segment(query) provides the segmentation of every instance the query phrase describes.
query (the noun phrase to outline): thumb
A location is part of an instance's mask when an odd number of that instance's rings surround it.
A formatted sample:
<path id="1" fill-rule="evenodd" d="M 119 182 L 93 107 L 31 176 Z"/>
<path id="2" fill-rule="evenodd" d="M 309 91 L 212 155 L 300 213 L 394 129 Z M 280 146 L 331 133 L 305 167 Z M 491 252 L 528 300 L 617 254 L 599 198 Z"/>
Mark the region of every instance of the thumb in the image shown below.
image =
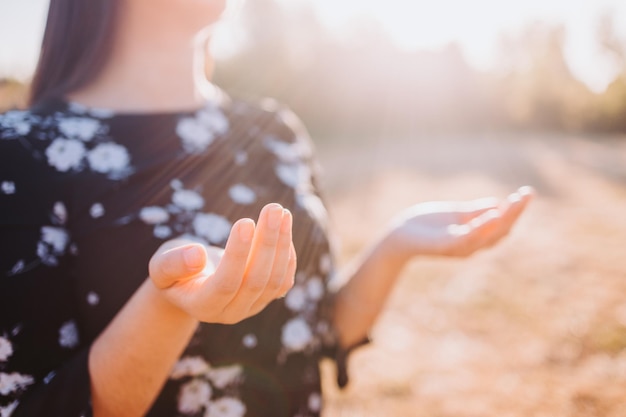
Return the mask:
<path id="1" fill-rule="evenodd" d="M 162 289 L 170 287 L 178 281 L 191 277 L 202 271 L 207 262 L 207 253 L 204 245 L 193 243 L 175 247 L 162 251 L 157 251 L 150 260 L 149 265 L 149 275 L 156 287 Z"/>

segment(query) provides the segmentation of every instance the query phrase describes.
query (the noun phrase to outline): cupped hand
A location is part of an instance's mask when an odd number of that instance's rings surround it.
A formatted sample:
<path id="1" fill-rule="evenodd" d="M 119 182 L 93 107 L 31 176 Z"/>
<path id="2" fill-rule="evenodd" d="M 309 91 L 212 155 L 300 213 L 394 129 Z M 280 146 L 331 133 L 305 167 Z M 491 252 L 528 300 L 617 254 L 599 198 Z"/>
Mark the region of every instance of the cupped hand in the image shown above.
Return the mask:
<path id="1" fill-rule="evenodd" d="M 292 214 L 278 204 L 270 203 L 261 210 L 257 226 L 252 219 L 240 219 L 232 227 L 225 249 L 203 245 L 185 240 L 174 240 L 164 243 L 152 257 L 149 266 L 150 278 L 167 300 L 184 312 L 201 321 L 215 323 L 232 324 L 258 313 L 271 301 L 284 295 L 293 285 L 296 266 L 296 256 L 292 241 Z"/>
<path id="2" fill-rule="evenodd" d="M 433 202 L 418 204 L 401 213 L 393 222 L 388 241 L 394 254 L 407 260 L 416 255 L 430 255 L 456 257 L 466 257 L 482 249 L 491 247 L 507 235 L 532 198 L 533 190 L 529 187 L 523 187 L 501 200 L 493 198 L 456 202 Z"/>

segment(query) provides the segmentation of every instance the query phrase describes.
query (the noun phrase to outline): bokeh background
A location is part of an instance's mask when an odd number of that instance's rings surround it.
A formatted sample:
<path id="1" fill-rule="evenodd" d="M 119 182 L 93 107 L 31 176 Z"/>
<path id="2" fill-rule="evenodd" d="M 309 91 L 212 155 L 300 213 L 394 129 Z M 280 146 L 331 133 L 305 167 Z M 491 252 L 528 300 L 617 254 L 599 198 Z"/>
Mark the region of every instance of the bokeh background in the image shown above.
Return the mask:
<path id="1" fill-rule="evenodd" d="M 373 344 L 354 353 L 350 363 L 352 382 L 341 392 L 332 383 L 333 368 L 324 363 L 326 416 L 531 417 L 626 417 L 626 3 L 621 0 L 436 0 L 248 0 L 216 32 L 213 50 L 218 59 L 215 82 L 237 97 L 273 97 L 293 108 L 306 124 L 316 144 L 323 173 L 322 182 L 340 246 L 340 261 L 345 262 L 369 244 L 398 210 L 420 201 L 502 196 L 526 183 L 536 188 L 538 196 L 511 235 L 497 247 L 466 260 L 418 259 L 406 269 L 372 335 Z M 45 18 L 46 0 L 0 0 L 0 109 L 23 106 Z"/>

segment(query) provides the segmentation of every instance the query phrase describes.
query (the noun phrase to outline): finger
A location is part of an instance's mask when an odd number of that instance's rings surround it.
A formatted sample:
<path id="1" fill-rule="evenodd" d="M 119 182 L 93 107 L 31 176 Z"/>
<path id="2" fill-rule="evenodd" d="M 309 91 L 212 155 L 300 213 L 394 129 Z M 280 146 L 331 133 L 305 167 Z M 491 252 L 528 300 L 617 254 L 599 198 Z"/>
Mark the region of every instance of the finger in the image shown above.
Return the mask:
<path id="1" fill-rule="evenodd" d="M 495 209 L 501 204 L 501 200 L 493 197 L 487 197 L 489 198 L 476 199 L 463 204 L 461 212 L 461 222 L 466 223 L 490 210 Z"/>
<path id="2" fill-rule="evenodd" d="M 281 205 L 274 203 L 267 205 L 262 209 L 252 243 L 242 283 L 236 295 L 226 308 L 237 314 L 243 311 L 248 311 L 254 302 L 264 290 L 271 273 L 278 242 L 283 215 L 283 209 Z"/>
<path id="3" fill-rule="evenodd" d="M 292 242 L 290 249 L 290 255 L 288 263 L 287 271 L 285 275 L 285 279 L 283 279 L 281 287 L 279 291 L 278 297 L 284 297 L 291 288 L 293 287 L 295 279 L 295 275 L 297 268 L 297 255 L 294 247 Z"/>
<path id="4" fill-rule="evenodd" d="M 158 252 L 149 260 L 149 274 L 156 287 L 162 289 L 167 288 L 178 282 L 189 278 L 199 273 L 206 266 L 208 258 L 205 248 L 200 244 L 187 244 Z"/>
<path id="5" fill-rule="evenodd" d="M 223 253 L 212 280 L 210 280 L 207 290 L 214 292 L 227 298 L 224 303 L 224 305 L 228 304 L 240 288 L 245 272 L 255 231 L 255 225 L 252 219 L 245 218 L 237 221 L 232 228 Z"/>
<path id="6" fill-rule="evenodd" d="M 527 187 L 523 187 L 515 193 L 511 194 L 507 199 L 503 206 L 500 208 L 501 216 L 501 220 L 499 224 L 499 231 L 500 237 L 505 236 L 510 231 L 533 198 L 533 190 Z"/>
<path id="7" fill-rule="evenodd" d="M 291 245 L 290 252 L 287 269 L 284 277 L 282 280 L 281 286 L 274 298 L 280 298 L 286 296 L 287 292 L 293 287 L 295 280 L 295 275 L 297 267 L 297 258 L 295 250 L 292 243 Z M 268 304 L 263 305 L 258 302 L 251 310 L 251 315 L 257 314 L 259 312 Z"/>
<path id="8" fill-rule="evenodd" d="M 532 190 L 522 190 L 510 195 L 505 202 L 500 208 L 487 211 L 482 215 L 472 220 L 469 224 L 469 229 L 464 242 L 464 250 L 467 255 L 479 250 L 493 246 L 509 233 L 512 228 L 531 200 L 533 195 Z"/>
<path id="9" fill-rule="evenodd" d="M 251 307 L 252 310 L 259 310 L 271 301 L 279 296 L 283 285 L 283 280 L 288 279 L 286 275 L 288 268 L 291 254 L 292 240 L 292 214 L 285 209 L 280 229 L 279 239 L 277 245 L 271 272 L 264 290 Z"/>

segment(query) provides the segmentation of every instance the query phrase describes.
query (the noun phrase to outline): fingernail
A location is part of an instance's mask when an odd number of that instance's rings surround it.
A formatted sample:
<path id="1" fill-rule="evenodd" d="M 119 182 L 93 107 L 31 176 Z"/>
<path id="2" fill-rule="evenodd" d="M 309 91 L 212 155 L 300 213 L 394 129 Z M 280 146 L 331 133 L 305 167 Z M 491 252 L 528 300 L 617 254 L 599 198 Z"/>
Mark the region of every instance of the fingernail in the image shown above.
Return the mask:
<path id="1" fill-rule="evenodd" d="M 474 218 L 470 223 L 471 227 L 477 227 L 482 225 L 498 217 L 501 215 L 500 210 L 496 209 L 491 209 L 489 210 L 478 217 Z"/>
<path id="2" fill-rule="evenodd" d="M 251 219 L 247 219 L 239 223 L 238 230 L 239 236 L 241 240 L 245 243 L 247 243 L 251 241 L 253 237 L 254 233 L 254 223 Z"/>
<path id="3" fill-rule="evenodd" d="M 511 203 L 515 203 L 521 201 L 521 193 L 517 192 L 516 193 L 510 194 L 508 197 L 508 201 Z"/>
<path id="4" fill-rule="evenodd" d="M 279 228 L 281 224 L 283 215 L 283 209 L 281 205 L 275 204 L 270 207 L 267 214 L 267 224 L 270 229 L 275 230 Z"/>
<path id="5" fill-rule="evenodd" d="M 499 217 L 501 214 L 500 210 L 496 209 L 490 209 L 492 210 L 488 210 L 484 215 L 486 219 L 491 219 Z"/>
<path id="6" fill-rule="evenodd" d="M 289 210 L 285 209 L 283 209 L 283 218 L 281 226 L 281 232 L 284 233 L 288 233 L 292 226 L 292 216 Z"/>
<path id="7" fill-rule="evenodd" d="M 192 246 L 187 248 L 183 250 L 183 256 L 185 263 L 188 267 L 193 269 L 197 269 L 204 266 L 205 260 L 205 253 L 200 247 L 196 246 Z"/>
<path id="8" fill-rule="evenodd" d="M 522 196 L 534 194 L 534 189 L 530 186 L 523 186 L 518 189 L 518 194 Z"/>

